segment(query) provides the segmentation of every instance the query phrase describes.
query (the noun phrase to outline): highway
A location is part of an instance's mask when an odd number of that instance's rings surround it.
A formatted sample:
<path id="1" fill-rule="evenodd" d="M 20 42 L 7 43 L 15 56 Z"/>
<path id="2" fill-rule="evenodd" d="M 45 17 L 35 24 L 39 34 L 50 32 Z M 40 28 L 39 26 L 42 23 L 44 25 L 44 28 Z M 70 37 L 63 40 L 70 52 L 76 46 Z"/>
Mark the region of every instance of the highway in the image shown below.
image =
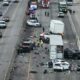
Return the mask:
<path id="1" fill-rule="evenodd" d="M 8 79 L 15 80 L 79 80 L 80 78 L 80 72 L 76 72 L 76 71 L 71 72 L 71 73 L 67 71 L 65 72 L 55 72 L 51 67 L 51 69 L 46 66 L 47 65 L 42 66 L 41 63 L 47 64 L 46 63 L 51 60 L 49 58 L 49 53 L 45 50 L 45 46 L 49 47 L 47 46 L 49 45 L 44 44 L 43 47 L 40 47 L 35 50 L 31 51 L 31 53 L 24 53 L 17 55 L 14 62 L 14 66 L 12 65 L 11 61 L 13 61 L 16 54 L 15 47 L 16 49 L 16 46 L 21 40 L 26 39 L 34 34 L 39 34 L 43 31 L 42 28 L 31 28 L 27 27 L 25 22 L 26 22 L 25 12 L 27 5 L 27 0 L 19 0 L 21 1 L 17 4 L 12 4 L 9 8 L 7 13 L 5 14 L 8 16 L 9 16 L 11 21 L 8 23 L 8 27 L 3 31 L 3 37 L 0 41 L 0 80 L 10 80 Z M 42 23 L 42 27 L 45 27 L 45 32 L 48 33 L 49 31 L 49 23 L 51 19 L 60 19 L 57 17 L 58 11 L 57 6 L 55 3 L 54 5 L 52 4 L 50 9 L 41 9 L 36 11 L 36 15 L 41 23 Z M 67 47 L 72 47 L 74 49 L 76 49 L 77 45 L 76 44 L 75 35 L 72 30 L 71 25 L 69 21 L 67 14 L 64 19 L 59 18 L 65 23 L 64 44 L 65 49 Z M 10 72 L 13 74 L 10 74 L 10 78 L 9 79 L 9 74 L 10 73 L 6 74 L 9 69 L 12 69 Z M 50 14 L 49 16 L 45 16 L 45 12 L 49 12 Z M 8 8 L 6 7 L 4 7 L 4 10 L 2 7 L 2 12 L 6 12 L 4 11 Z M 48 73 L 45 74 L 43 73 L 46 68 L 48 72 Z M 31 73 L 31 71 L 36 71 L 36 73 Z M 35 54 L 35 52 L 37 52 L 40 54 Z M 36 38 L 32 38 L 35 39 L 36 41 Z M 76 63 L 76 61 L 73 62 Z M 11 67 L 13 66 L 13 69 Z"/>
<path id="2" fill-rule="evenodd" d="M 78 49 L 76 38 L 76 36 L 71 26 L 72 26 L 68 17 L 68 15 L 65 15 L 65 18 L 61 19 L 63 18 L 59 18 L 57 17 L 58 15 L 58 5 L 54 3 L 53 3 L 50 9 L 50 13 L 52 13 L 51 16 L 52 19 L 58 19 L 59 21 L 59 19 L 63 21 L 65 25 L 64 36 L 64 50 L 66 48 L 70 48 L 74 50 Z"/>
<path id="3" fill-rule="evenodd" d="M 80 76 L 79 77 L 80 73 L 80 72 L 73 71 L 73 72 L 66 71 L 62 72 L 55 72 L 52 68 L 48 68 L 46 64 L 49 61 L 50 61 L 49 57 L 49 53 L 45 50 L 45 46 L 49 46 L 45 44 L 44 43 L 43 47 L 40 47 L 35 50 L 31 51 L 31 53 L 23 53 L 18 55 L 15 60 L 15 64 L 16 68 L 13 72 L 13 74 L 12 74 L 10 79 L 15 80 L 79 80 Z M 57 16 L 58 11 L 57 10 L 57 6 L 56 4 L 51 6 L 53 7 L 50 9 L 41 9 L 36 11 L 36 15 L 41 23 L 42 23 L 42 26 L 45 27 L 45 32 L 47 33 L 49 32 L 48 28 L 49 30 L 49 23 L 51 19 L 59 19 L 58 17 Z M 67 43 L 72 41 L 74 44 L 75 40 L 75 36 L 72 30 L 67 14 L 64 19 L 62 19 L 60 17 L 60 20 L 62 20 L 65 24 L 66 29 L 64 30 L 66 30 L 65 33 L 64 41 L 67 41 L 64 46 L 66 47 L 66 46 L 70 48 L 72 46 Z M 26 29 L 26 31 L 21 35 L 24 36 L 20 39 L 25 39 L 31 36 L 32 35 L 31 33 L 35 34 L 36 33 L 40 34 L 43 31 L 42 28 L 31 28 L 27 27 L 27 30 L 25 25 L 24 25 L 25 28 L 22 30 Z M 45 11 L 50 13 L 50 15 L 49 16 L 45 16 Z M 44 70 L 47 69 L 48 73 L 44 74 Z M 77 61 L 75 61 L 77 60 L 73 61 L 74 65 L 75 65 Z M 37 73 L 31 73 L 31 71 L 35 71 Z M 46 65 L 43 66 L 40 64 L 43 63 Z M 35 52 L 37 52 L 40 54 L 35 54 Z M 70 37 L 71 35 L 73 37 Z M 73 48 L 75 48 L 74 45 Z M 69 62 L 73 63 L 70 61 L 69 61 Z M 28 33 L 31 32 L 30 34 Z M 76 43 L 75 45 L 77 46 Z M 35 39 L 34 37 L 33 39 Z M 69 35 L 70 33 L 70 36 Z"/>
<path id="4" fill-rule="evenodd" d="M 53 70 L 46 67 L 39 66 L 40 70 L 39 68 L 38 71 L 38 73 L 34 75 L 35 74 L 32 74 L 36 77 L 37 77 L 38 80 L 79 80 L 80 77 L 79 76 L 80 72 L 70 72 L 72 73 L 66 72 L 54 72 Z M 65 23 L 65 27 L 64 40 L 64 47 L 66 48 L 67 47 L 75 50 L 77 47 L 75 36 L 75 35 L 72 29 L 71 24 L 67 15 L 66 15 L 64 19 L 60 19 L 60 20 L 61 20 Z M 47 9 L 49 10 L 44 9 L 46 10 L 42 9 L 44 10 L 40 10 L 40 13 L 39 10 L 37 15 L 42 15 L 38 17 L 40 18 L 39 19 L 41 20 L 43 26 L 45 27 L 47 33 L 48 30 L 46 29 L 49 29 L 49 25 L 50 19 L 59 19 L 58 17 L 57 16 L 58 13 L 57 4 L 53 4 L 50 9 L 51 10 Z M 39 51 L 38 52 L 40 52 L 40 56 L 39 54 L 37 57 L 38 57 L 35 62 L 32 58 L 32 63 L 33 61 L 32 65 L 35 65 L 36 63 L 39 64 L 41 62 L 47 63 L 45 62 L 49 61 L 49 55 L 46 55 L 45 52 L 46 51 L 42 52 L 41 53 L 40 51 L 43 51 L 43 49 Z M 45 17 L 45 11 L 48 12 L 46 11 L 50 12 L 50 17 L 46 16 L 48 17 Z M 45 68 L 46 69 L 49 71 L 47 74 L 42 74 Z M 34 68 L 32 66 L 31 70 L 33 68 L 33 70 L 37 70 L 37 68 L 34 67 Z M 43 56 L 45 56 L 45 59 L 43 59 L 42 60 Z M 74 64 L 78 62 L 74 61 Z M 40 32 L 40 29 L 37 31 Z M 40 57 L 41 59 L 39 59 Z"/>
<path id="5" fill-rule="evenodd" d="M 1 80 L 5 80 L 6 76 L 8 79 L 9 74 L 7 75 L 6 75 L 10 66 L 11 64 L 12 66 L 11 61 L 13 60 L 15 53 L 15 51 L 14 53 L 16 45 L 19 41 L 19 36 L 21 28 L 22 27 L 25 15 L 25 11 L 27 6 L 27 0 L 20 0 L 18 4 L 14 4 L 14 8 L 13 9 L 13 5 L 11 5 L 8 11 L 9 12 L 4 13 L 9 16 L 10 16 L 10 20 L 11 20 L 7 25 L 9 26 L 4 30 L 3 35 L 3 37 L 0 41 L 0 78 Z M 3 10 L 2 8 L 2 12 L 5 12 L 3 11 L 7 10 L 7 8 L 6 6 Z"/>

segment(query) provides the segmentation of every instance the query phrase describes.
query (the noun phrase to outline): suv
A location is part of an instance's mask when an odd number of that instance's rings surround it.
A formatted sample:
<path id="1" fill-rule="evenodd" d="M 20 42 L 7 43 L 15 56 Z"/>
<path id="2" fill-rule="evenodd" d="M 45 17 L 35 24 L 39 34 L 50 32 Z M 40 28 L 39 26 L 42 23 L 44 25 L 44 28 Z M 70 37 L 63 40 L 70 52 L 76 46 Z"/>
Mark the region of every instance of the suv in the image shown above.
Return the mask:
<path id="1" fill-rule="evenodd" d="M 65 15 L 63 12 L 59 12 L 58 14 L 58 18 L 59 17 L 63 18 Z"/>
<path id="2" fill-rule="evenodd" d="M 80 59 L 80 51 L 78 50 L 72 50 L 68 48 L 67 48 L 65 49 L 64 50 L 64 58 L 67 59 Z"/>
<path id="3" fill-rule="evenodd" d="M 57 62 L 56 61 L 53 65 L 53 69 L 56 70 L 64 71 L 65 70 L 69 70 L 70 64 L 68 62 L 64 61 L 63 62 L 61 61 Z"/>
<path id="4" fill-rule="evenodd" d="M 32 41 L 28 39 L 24 41 L 22 41 L 22 42 L 18 47 L 17 51 L 19 52 L 17 53 L 22 53 L 31 52 L 29 51 L 33 50 L 33 41 Z"/>
<path id="5" fill-rule="evenodd" d="M 8 6 L 9 4 L 10 3 L 6 0 L 3 1 L 3 6 Z"/>
<path id="6" fill-rule="evenodd" d="M 7 27 L 6 22 L 2 20 L 0 22 L 0 29 L 3 29 Z"/>

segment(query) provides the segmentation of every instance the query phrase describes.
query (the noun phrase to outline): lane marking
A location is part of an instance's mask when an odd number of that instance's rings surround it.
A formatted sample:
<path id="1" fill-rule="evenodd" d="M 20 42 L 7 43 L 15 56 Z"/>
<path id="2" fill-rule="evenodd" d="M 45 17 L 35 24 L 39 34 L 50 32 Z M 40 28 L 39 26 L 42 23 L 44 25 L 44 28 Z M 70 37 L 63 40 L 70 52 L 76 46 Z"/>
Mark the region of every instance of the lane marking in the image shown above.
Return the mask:
<path id="1" fill-rule="evenodd" d="M 12 21 L 14 19 L 19 6 L 20 5 L 22 0 L 18 0 L 21 2 L 16 6 L 16 8 L 11 19 Z"/>
<path id="2" fill-rule="evenodd" d="M 7 13 L 9 9 L 12 4 L 12 1 L 7 8 L 3 13 L 3 14 L 0 19 L 2 19 L 6 13 Z M 3 5 L 0 6 L 5 7 Z"/>
<path id="3" fill-rule="evenodd" d="M 28 73 L 27 80 L 29 80 L 30 76 L 30 72 L 29 74 L 31 67 L 31 54 L 30 52 L 29 58 L 29 62 L 28 69 Z"/>

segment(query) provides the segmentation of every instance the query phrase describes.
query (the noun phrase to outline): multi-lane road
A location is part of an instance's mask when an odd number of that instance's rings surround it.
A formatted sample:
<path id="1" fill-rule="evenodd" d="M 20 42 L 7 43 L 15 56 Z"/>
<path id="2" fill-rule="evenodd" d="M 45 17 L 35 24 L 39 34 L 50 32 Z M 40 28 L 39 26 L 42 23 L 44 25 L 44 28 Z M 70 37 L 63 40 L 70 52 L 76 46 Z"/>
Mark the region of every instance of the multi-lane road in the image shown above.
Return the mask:
<path id="1" fill-rule="evenodd" d="M 52 67 L 51 69 L 46 66 L 47 65 L 41 66 L 41 63 L 47 64 L 46 63 L 51 60 L 49 58 L 49 54 L 47 51 L 46 53 L 45 46 L 49 46 L 45 44 L 44 45 L 43 47 L 40 47 L 35 50 L 34 50 L 30 53 L 25 54 L 23 53 L 24 54 L 19 54 L 17 57 L 15 61 L 16 61 L 15 63 L 17 67 L 14 71 L 12 75 L 11 74 L 11 79 L 14 80 L 23 80 L 21 79 L 26 80 L 26 79 L 29 80 L 79 80 L 80 76 L 79 77 L 80 73 L 80 72 L 72 71 L 74 72 L 65 71 L 67 72 L 57 72 L 53 71 Z M 49 31 L 48 32 L 49 28 L 49 23 L 51 19 L 58 19 L 62 20 L 65 24 L 64 43 L 65 44 L 64 47 L 69 47 L 69 48 L 73 47 L 71 48 L 76 49 L 77 45 L 76 44 L 75 34 L 74 34 L 72 29 L 71 24 L 67 15 L 66 15 L 64 19 L 58 18 L 57 15 L 58 13 L 57 4 L 52 4 L 50 9 L 40 9 L 36 11 L 36 15 L 38 18 L 38 19 L 41 23 L 44 28 L 45 26 L 45 32 L 48 33 Z M 27 29 L 24 33 L 24 37 L 22 38 L 26 39 L 25 38 L 30 36 L 32 35 L 28 33 L 31 31 L 31 33 L 35 34 L 36 33 L 40 34 L 43 31 L 42 28 L 31 28 L 27 27 Z M 49 12 L 50 13 L 49 16 L 45 16 L 45 12 Z M 76 60 L 72 62 L 70 61 L 68 61 L 74 64 L 74 65 L 78 62 Z M 44 70 L 47 69 L 48 71 L 48 73 L 44 74 Z M 35 52 L 37 52 L 40 54 L 35 54 Z M 33 71 L 36 73 L 31 73 L 31 71 Z"/>
<path id="2" fill-rule="evenodd" d="M 10 22 L 6 25 L 8 25 L 6 29 L 2 31 L 3 35 L 3 36 L 1 40 L 0 41 L 0 80 L 10 80 L 8 79 L 9 73 L 9 69 L 13 66 L 9 66 L 12 65 L 11 61 L 13 61 L 16 54 L 15 50 L 16 46 L 22 38 L 23 39 L 24 39 L 36 33 L 40 34 L 42 32 L 42 28 L 32 28 L 26 27 L 25 22 L 26 22 L 25 20 L 26 18 L 25 13 L 27 6 L 27 0 L 19 0 L 19 3 L 10 3 L 10 5 L 5 7 L 6 6 L 1 6 L 0 8 L 1 11 L 3 12 L 4 16 L 6 15 L 10 17 Z M 79 77 L 80 73 L 78 72 L 71 72 L 71 73 L 67 71 L 65 72 L 54 72 L 53 69 L 48 69 L 46 65 L 42 66 L 41 67 L 41 63 L 46 63 L 50 60 L 49 57 L 49 53 L 46 52 L 45 48 L 46 44 L 43 45 L 45 46 L 37 48 L 37 50 L 35 50 L 28 54 L 20 54 L 16 57 L 15 61 L 15 65 L 16 69 L 12 72 L 15 73 L 10 75 L 11 80 L 79 80 L 80 76 Z M 36 11 L 36 15 L 41 23 L 44 28 L 45 26 L 45 32 L 48 33 L 49 27 L 49 23 L 51 19 L 58 19 L 62 20 L 65 24 L 64 42 L 64 45 L 65 49 L 67 47 L 74 49 L 78 48 L 77 47 L 76 42 L 75 35 L 71 26 L 71 24 L 67 15 L 66 15 L 64 19 L 58 18 L 57 16 L 58 12 L 58 8 L 56 3 L 55 5 L 54 3 L 50 5 L 50 9 L 39 9 Z M 48 71 L 48 73 L 46 74 L 43 73 L 46 68 Z M 49 16 L 45 16 L 45 12 L 49 12 Z M 35 71 L 38 73 L 32 74 L 34 73 L 30 73 L 30 71 Z M 39 54 L 35 54 L 35 52 L 39 52 Z M 73 62 L 76 63 L 76 61 Z M 24 31 L 25 28 L 25 33 Z M 0 4 L 1 5 L 1 2 Z"/>
<path id="3" fill-rule="evenodd" d="M 21 29 L 21 27 L 22 27 L 25 15 L 25 13 L 27 5 L 27 0 L 19 0 L 19 3 L 13 3 L 10 5 L 5 7 L 1 6 L 1 11 L 2 11 L 4 15 L 6 15 L 10 17 L 10 21 L 7 25 L 7 27 L 3 32 L 2 31 L 3 35 L 2 39 L 0 39 L 0 78 L 1 80 L 5 80 L 5 79 L 7 75 L 6 74 L 8 71 L 9 67 L 11 63 L 11 61 L 14 57 L 15 52 L 14 54 L 14 52 L 16 44 L 17 44 L 19 39 L 18 40 Z"/>

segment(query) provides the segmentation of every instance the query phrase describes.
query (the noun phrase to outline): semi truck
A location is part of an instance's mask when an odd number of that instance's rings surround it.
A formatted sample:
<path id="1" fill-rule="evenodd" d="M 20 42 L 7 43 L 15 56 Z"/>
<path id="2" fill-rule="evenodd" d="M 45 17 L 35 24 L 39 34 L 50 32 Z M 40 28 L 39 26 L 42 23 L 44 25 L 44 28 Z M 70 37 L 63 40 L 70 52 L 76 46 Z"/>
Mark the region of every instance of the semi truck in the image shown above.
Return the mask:
<path id="1" fill-rule="evenodd" d="M 65 1 L 59 1 L 58 6 L 59 12 L 62 12 L 67 13 L 68 9 L 67 8 L 67 2 Z"/>
<path id="2" fill-rule="evenodd" d="M 63 49 L 64 49 L 62 36 L 60 35 L 49 35 L 50 40 L 49 45 L 49 49 L 50 59 L 53 60 L 58 58 L 61 59 L 63 58 Z"/>

